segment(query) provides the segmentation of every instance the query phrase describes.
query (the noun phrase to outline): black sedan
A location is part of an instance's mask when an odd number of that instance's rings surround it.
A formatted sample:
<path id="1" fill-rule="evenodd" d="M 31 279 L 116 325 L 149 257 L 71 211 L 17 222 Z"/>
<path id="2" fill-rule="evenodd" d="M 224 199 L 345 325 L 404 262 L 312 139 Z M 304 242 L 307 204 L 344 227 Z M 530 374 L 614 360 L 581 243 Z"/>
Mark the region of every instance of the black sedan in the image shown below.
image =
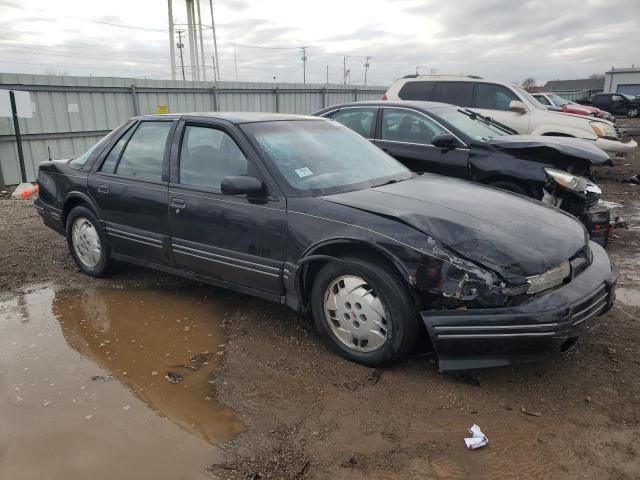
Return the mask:
<path id="1" fill-rule="evenodd" d="M 428 172 L 466 179 L 489 185 L 533 198 L 565 210 L 583 221 L 594 241 L 606 247 L 610 219 L 608 210 L 597 206 L 602 191 L 593 180 L 591 166 L 612 163 L 605 152 L 586 141 L 563 137 L 547 137 L 527 135 L 515 135 L 516 131 L 468 109 L 436 102 L 403 101 L 399 102 L 380 101 L 375 102 L 360 102 L 333 106 L 313 114 L 333 119 L 347 126 L 371 141 L 415 172 Z"/>
<path id="2" fill-rule="evenodd" d="M 351 360 L 368 365 L 382 365 L 408 354 L 426 330 L 443 370 L 501 365 L 548 355 L 570 346 L 590 319 L 606 312 L 613 303 L 616 274 L 604 249 L 589 240 L 582 225 L 564 212 L 528 199 L 461 180 L 434 175 L 416 175 L 369 142 L 338 123 L 318 118 L 268 114 L 232 113 L 148 116 L 131 119 L 76 159 L 45 161 L 38 170 L 40 194 L 34 205 L 46 224 L 66 236 L 75 264 L 88 275 L 104 276 L 115 259 L 200 280 L 288 305 L 295 310 L 310 313 L 320 335 L 333 350 Z"/>

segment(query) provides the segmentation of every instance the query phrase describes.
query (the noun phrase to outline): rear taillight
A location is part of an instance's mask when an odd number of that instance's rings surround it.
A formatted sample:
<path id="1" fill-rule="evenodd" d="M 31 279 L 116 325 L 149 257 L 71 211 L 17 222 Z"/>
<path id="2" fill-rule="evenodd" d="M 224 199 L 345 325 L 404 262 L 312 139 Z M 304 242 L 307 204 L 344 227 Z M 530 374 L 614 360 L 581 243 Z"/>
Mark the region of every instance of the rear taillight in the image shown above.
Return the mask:
<path id="1" fill-rule="evenodd" d="M 383 100 L 387 100 L 387 98 L 386 94 L 382 94 L 384 95 L 380 98 Z"/>

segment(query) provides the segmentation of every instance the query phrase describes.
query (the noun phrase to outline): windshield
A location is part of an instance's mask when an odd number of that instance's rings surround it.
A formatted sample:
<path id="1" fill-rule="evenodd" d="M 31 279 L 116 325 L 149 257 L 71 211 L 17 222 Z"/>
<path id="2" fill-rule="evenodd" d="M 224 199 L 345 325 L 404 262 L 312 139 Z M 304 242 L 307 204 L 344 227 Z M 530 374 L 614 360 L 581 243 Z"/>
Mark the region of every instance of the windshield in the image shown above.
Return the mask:
<path id="1" fill-rule="evenodd" d="M 549 95 L 554 105 L 558 107 L 561 107 L 565 105 L 569 104 L 569 102 L 558 95 L 554 94 L 550 95 Z"/>
<path id="2" fill-rule="evenodd" d="M 496 125 L 490 123 L 490 121 L 470 110 L 454 108 L 440 108 L 434 109 L 434 113 L 467 136 L 472 138 L 477 141 L 485 142 L 496 137 L 511 134 Z"/>
<path id="3" fill-rule="evenodd" d="M 351 190 L 362 189 L 411 178 L 411 172 L 398 162 L 365 139 L 337 122 L 325 120 L 313 121 L 292 121 L 259 122 L 242 125 L 242 129 L 250 136 L 264 154 L 274 165 L 291 188 L 304 196 L 321 195 Z"/>
<path id="4" fill-rule="evenodd" d="M 515 85 L 511 87 L 522 97 L 533 107 L 541 110 L 545 110 L 547 109 L 528 92 L 523 88 L 519 86 Z"/>
<path id="5" fill-rule="evenodd" d="M 115 130 L 110 132 L 104 137 L 82 154 L 76 157 L 69 161 L 68 165 L 76 169 L 80 169 L 84 166 L 87 161 L 91 156 L 93 152 L 97 150 L 107 143 L 109 138 L 114 134 Z"/>

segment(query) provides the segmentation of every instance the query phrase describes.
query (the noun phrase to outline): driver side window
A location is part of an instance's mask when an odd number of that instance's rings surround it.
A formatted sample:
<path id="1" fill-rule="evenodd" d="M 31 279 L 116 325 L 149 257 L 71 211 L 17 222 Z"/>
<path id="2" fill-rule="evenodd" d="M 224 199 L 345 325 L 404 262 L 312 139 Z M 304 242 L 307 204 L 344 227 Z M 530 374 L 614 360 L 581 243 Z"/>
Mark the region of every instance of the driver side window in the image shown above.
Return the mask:
<path id="1" fill-rule="evenodd" d="M 185 130 L 180 151 L 179 170 L 179 182 L 183 184 L 211 188 L 219 190 L 223 179 L 228 176 L 245 176 L 253 172 L 249 172 L 249 162 L 232 137 L 224 131 L 215 128 L 187 125 Z"/>
<path id="2" fill-rule="evenodd" d="M 384 108 L 382 118 L 382 129 L 381 140 L 428 145 L 432 144 L 432 140 L 436 135 L 449 133 L 448 132 L 423 114 L 413 111 L 404 109 Z"/>

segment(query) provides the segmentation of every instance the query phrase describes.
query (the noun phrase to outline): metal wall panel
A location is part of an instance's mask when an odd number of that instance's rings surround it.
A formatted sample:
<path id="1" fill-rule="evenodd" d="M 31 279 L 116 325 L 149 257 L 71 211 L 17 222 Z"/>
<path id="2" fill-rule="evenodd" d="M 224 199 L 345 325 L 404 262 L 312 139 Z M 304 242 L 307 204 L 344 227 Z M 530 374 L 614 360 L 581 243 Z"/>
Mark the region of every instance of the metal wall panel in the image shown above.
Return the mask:
<path id="1" fill-rule="evenodd" d="M 26 170 L 29 181 L 35 181 L 38 163 L 48 158 L 48 148 L 53 158 L 65 158 L 77 155 L 85 151 L 108 131 L 135 115 L 156 114 L 160 105 L 166 105 L 170 113 L 208 111 L 248 111 L 308 114 L 330 105 L 358 100 L 372 100 L 381 98 L 387 87 L 340 85 L 235 82 L 190 82 L 107 77 L 82 77 L 0 73 L 0 89 L 28 90 L 33 104 L 33 118 L 20 118 L 19 123 L 22 135 Z M 0 118 L 0 180 L 9 185 L 21 182 L 12 121 L 8 118 Z"/>

